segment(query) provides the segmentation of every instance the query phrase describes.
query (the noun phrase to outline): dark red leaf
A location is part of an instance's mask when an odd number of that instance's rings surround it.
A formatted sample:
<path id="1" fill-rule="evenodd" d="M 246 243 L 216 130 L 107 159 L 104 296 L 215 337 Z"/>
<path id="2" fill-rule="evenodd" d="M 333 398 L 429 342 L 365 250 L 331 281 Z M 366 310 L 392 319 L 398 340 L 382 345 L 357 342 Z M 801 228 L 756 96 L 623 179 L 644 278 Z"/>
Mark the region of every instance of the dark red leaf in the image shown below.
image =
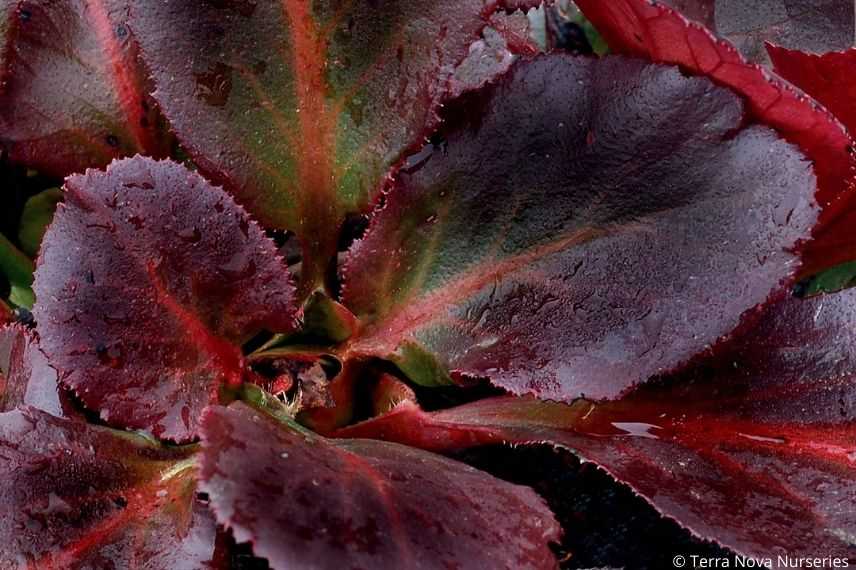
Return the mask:
<path id="1" fill-rule="evenodd" d="M 172 142 L 149 95 L 145 72 L 138 60 L 138 47 L 127 26 L 130 0 L 110 0 L 47 2 L 40 0 L 2 0 L 0 4 L 0 144 L 8 150 L 12 159 L 56 176 L 64 176 L 91 167 L 104 166 L 115 157 L 137 153 L 165 156 L 170 152 Z"/>
<path id="2" fill-rule="evenodd" d="M 31 406 L 59 417 L 67 417 L 75 414 L 65 393 L 61 391 L 57 381 L 57 375 L 39 348 L 34 336 L 27 329 L 20 325 L 9 325 L 0 329 L 0 412 L 10 411 L 21 405 Z"/>
<path id="3" fill-rule="evenodd" d="M 134 12 L 134 25 L 157 86 L 155 95 L 193 159 L 211 179 L 226 186 L 264 225 L 296 231 L 303 241 L 304 258 L 302 276 L 307 293 L 321 281 L 336 250 L 338 230 L 347 212 L 365 210 L 378 194 L 388 170 L 403 152 L 421 143 L 437 124 L 436 109 L 443 99 L 450 74 L 502 2 L 477 0 L 400 1 L 380 9 L 375 1 L 332 2 L 229 0 L 172 0 L 147 5 Z"/>
<path id="4" fill-rule="evenodd" d="M 293 424 L 286 424 L 241 402 L 227 408 L 211 407 L 203 419 L 203 455 L 200 487 L 211 496 L 211 505 L 219 521 L 230 528 L 239 542 L 251 541 L 256 555 L 266 558 L 274 569 L 305 567 L 344 568 L 554 568 L 557 563 L 546 543 L 557 540 L 562 531 L 542 500 L 530 489 L 506 483 L 469 466 L 412 448 L 369 440 L 327 440 Z"/>
<path id="5" fill-rule="evenodd" d="M 768 44 L 767 48 L 776 72 L 783 77 L 806 92 L 820 102 L 838 118 L 851 133 L 856 132 L 856 67 L 856 47 L 840 52 L 832 52 L 819 55 L 788 49 L 778 46 Z"/>
<path id="6" fill-rule="evenodd" d="M 690 72 L 705 75 L 717 83 L 729 87 L 745 97 L 751 119 L 777 129 L 786 140 L 797 145 L 813 163 L 818 180 L 817 201 L 823 208 L 819 224 L 813 232 L 814 239 L 806 245 L 802 254 L 804 276 L 838 263 L 856 258 L 856 241 L 849 237 L 856 220 L 856 209 L 853 205 L 856 194 L 852 189 L 853 163 L 849 151 L 852 141 L 840 124 L 828 111 L 815 105 L 801 93 L 756 65 L 747 63 L 733 46 L 714 37 L 710 32 L 699 25 L 690 23 L 668 6 L 646 0 L 578 0 L 578 5 L 606 39 L 613 51 L 654 61 L 679 65 Z"/>
<path id="7" fill-rule="evenodd" d="M 4 325 L 10 323 L 14 321 L 14 315 L 11 307 L 2 300 L 0 300 L 0 325 Z"/>
<path id="8" fill-rule="evenodd" d="M 139 436 L 58 418 L 32 408 L 0 414 L 0 536 L 0 568 L 84 569 L 89 568 L 145 568 L 149 570 L 197 569 L 207 567 L 214 556 L 215 522 L 205 506 L 196 499 L 192 450 L 161 447 Z"/>
<path id="9" fill-rule="evenodd" d="M 384 208 L 377 212 L 365 238 L 354 246 L 345 265 L 344 302 L 363 320 L 364 328 L 343 352 L 345 357 L 372 355 L 390 358 L 419 383 L 428 384 L 416 375 L 431 366 L 417 345 L 438 356 L 443 369 L 491 379 L 495 384 L 517 394 L 532 393 L 548 399 L 612 398 L 654 374 L 672 369 L 733 330 L 744 312 L 763 301 L 795 272 L 795 259 L 787 250 L 808 233 L 815 215 L 810 202 L 815 186 L 809 167 L 798 152 L 761 126 L 739 130 L 743 110 L 739 98 L 701 78 L 684 78 L 677 69 L 619 57 L 597 59 L 554 55 L 516 64 L 503 80 L 454 109 L 443 143 L 398 176 Z"/>
<path id="10" fill-rule="evenodd" d="M 157 436 L 185 442 L 195 434 L 198 415 L 207 404 L 218 401 L 220 387 L 238 387 L 245 367 L 240 346 L 261 330 L 289 332 L 294 321 L 293 290 L 288 273 L 273 244 L 228 194 L 178 164 L 137 157 L 112 163 L 106 172 L 94 171 L 67 179 L 64 203 L 44 239 L 35 285 L 38 301 L 34 310 L 45 353 L 61 373 L 61 382 L 74 389 L 86 405 L 100 412 L 105 420 L 118 426 L 152 430 Z"/>
<path id="11" fill-rule="evenodd" d="M 547 441 L 570 448 L 585 459 L 593 461 L 638 492 L 661 511 L 699 535 L 747 555 L 838 556 L 856 556 L 856 512 L 852 507 L 856 494 L 856 339 L 852 325 L 856 318 L 856 292 L 849 292 L 802 302 L 789 298 L 770 307 L 757 326 L 737 339 L 731 349 L 709 359 L 661 385 L 648 385 L 621 401 L 597 405 L 581 400 L 570 406 L 519 398 L 498 398 L 429 414 L 406 402 L 385 416 L 337 432 L 341 437 L 376 437 L 440 452 L 500 441 L 519 443 Z"/>

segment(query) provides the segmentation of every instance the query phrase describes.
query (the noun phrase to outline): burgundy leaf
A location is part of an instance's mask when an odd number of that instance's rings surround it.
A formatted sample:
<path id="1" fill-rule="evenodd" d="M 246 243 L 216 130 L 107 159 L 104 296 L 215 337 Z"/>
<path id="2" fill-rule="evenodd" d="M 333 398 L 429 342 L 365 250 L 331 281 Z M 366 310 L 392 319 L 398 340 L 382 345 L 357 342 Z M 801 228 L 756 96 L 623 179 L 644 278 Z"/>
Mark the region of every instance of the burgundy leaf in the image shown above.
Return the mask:
<path id="1" fill-rule="evenodd" d="M 788 49 L 778 46 L 768 44 L 767 48 L 776 72 L 783 77 L 800 88 L 820 102 L 838 118 L 851 133 L 856 132 L 856 77 L 856 47 L 840 52 L 832 52 L 819 55 Z"/>
<path id="2" fill-rule="evenodd" d="M 736 328 L 744 312 L 764 301 L 795 273 L 795 259 L 787 250 L 808 233 L 815 215 L 810 202 L 816 184 L 802 156 L 765 127 L 740 128 L 743 108 L 738 97 L 702 78 L 685 78 L 677 69 L 619 57 L 599 59 L 554 55 L 516 64 L 504 79 L 452 109 L 443 142 L 419 156 L 396 180 L 385 205 L 375 216 L 365 238 L 354 246 L 345 265 L 344 303 L 362 319 L 364 328 L 343 351 L 345 357 L 374 355 L 392 359 L 418 383 L 427 384 L 413 374 L 431 367 L 419 346 L 438 356 L 443 369 L 489 379 L 516 394 L 531 393 L 548 399 L 612 398 L 654 374 L 672 369 Z"/>
<path id="3" fill-rule="evenodd" d="M 2 300 L 0 300 L 0 325 L 4 325 L 10 323 L 14 321 L 14 315 L 11 307 Z"/>
<path id="4" fill-rule="evenodd" d="M 215 522 L 206 508 L 195 498 L 192 450 L 161 447 L 139 436 L 58 418 L 32 408 L 0 414 L 0 535 L 0 568 L 84 569 L 89 568 L 144 568 L 149 570 L 198 569 L 206 567 L 214 555 Z"/>
<path id="5" fill-rule="evenodd" d="M 171 151 L 172 139 L 164 128 L 149 93 L 145 72 L 138 60 L 138 48 L 127 26 L 130 0 L 70 0 L 59 2 L 40 0 L 0 0 L 0 144 L 8 150 L 12 159 L 56 176 L 62 176 L 109 163 L 115 157 L 137 153 L 165 156 Z"/>
<path id="6" fill-rule="evenodd" d="M 67 396 L 60 388 L 55 370 L 51 368 L 34 337 L 27 329 L 20 325 L 8 325 L 0 329 L 0 412 L 8 412 L 22 405 L 31 406 L 59 417 L 67 417 L 75 415 Z"/>
<path id="7" fill-rule="evenodd" d="M 171 0 L 144 5 L 133 12 L 134 25 L 158 89 L 155 94 L 176 132 L 201 169 L 215 182 L 224 184 L 266 226 L 294 230 L 303 241 L 304 256 L 302 278 L 306 295 L 321 281 L 336 250 L 338 230 L 347 212 L 366 210 L 380 190 L 390 166 L 407 150 L 420 143 L 437 125 L 436 109 L 445 97 L 450 74 L 502 2 L 478 0 L 405 0 L 381 7 L 373 0 L 346 2 L 291 0 Z"/>
<path id="8" fill-rule="evenodd" d="M 290 332 L 294 318 L 293 290 L 286 267 L 276 253 L 275 245 L 228 195 L 178 164 L 137 157 L 112 163 L 106 172 L 92 171 L 67 179 L 64 201 L 44 239 L 35 285 L 38 301 L 34 310 L 45 353 L 61 373 L 61 381 L 75 390 L 84 403 L 113 425 L 150 430 L 157 436 L 184 442 L 195 435 L 198 415 L 207 404 L 218 401 L 220 387 L 238 387 L 245 369 L 240 346 L 263 328 L 275 332 Z"/>
<path id="9" fill-rule="evenodd" d="M 802 253 L 803 266 L 802 275 L 808 275 L 846 260 L 856 259 L 856 242 L 849 237 L 856 221 L 855 192 L 851 191 L 853 172 L 853 161 L 849 153 L 852 141 L 840 124 L 828 111 L 815 105 L 801 93 L 756 65 L 747 63 L 731 44 L 717 39 L 706 29 L 697 24 L 690 23 L 669 7 L 646 0 L 578 0 L 578 5 L 606 39 L 613 51 L 655 61 L 679 65 L 689 72 L 705 75 L 717 83 L 729 87 L 746 98 L 750 118 L 777 129 L 785 139 L 799 147 L 813 163 L 818 182 L 816 200 L 823 208 L 819 223 L 813 231 L 814 239 L 806 244 Z"/>
<path id="10" fill-rule="evenodd" d="M 255 555 L 267 558 L 273 569 L 312 567 L 337 568 L 555 568 L 557 563 L 546 543 L 558 540 L 562 531 L 545 505 L 531 489 L 506 483 L 458 462 L 415 449 L 371 440 L 327 440 L 293 424 L 286 424 L 241 402 L 227 408 L 213 407 L 204 415 L 201 488 L 211 496 L 211 505 L 219 521 L 230 528 L 239 542 L 252 541 Z"/>
<path id="11" fill-rule="evenodd" d="M 852 506 L 856 496 L 856 339 L 852 325 L 856 318 L 856 292 L 849 292 L 806 301 L 787 298 L 768 309 L 757 326 L 736 339 L 728 351 L 708 358 L 677 377 L 645 387 L 621 401 L 597 405 L 581 399 L 570 406 L 521 398 L 504 397 L 428 414 L 407 401 L 387 415 L 337 432 L 342 437 L 375 437 L 437 451 L 455 450 L 485 443 L 550 442 L 570 448 L 585 459 L 593 461 L 638 492 L 660 510 L 703 538 L 711 539 L 738 552 L 759 557 L 828 555 L 853 558 L 856 553 L 856 513 Z"/>

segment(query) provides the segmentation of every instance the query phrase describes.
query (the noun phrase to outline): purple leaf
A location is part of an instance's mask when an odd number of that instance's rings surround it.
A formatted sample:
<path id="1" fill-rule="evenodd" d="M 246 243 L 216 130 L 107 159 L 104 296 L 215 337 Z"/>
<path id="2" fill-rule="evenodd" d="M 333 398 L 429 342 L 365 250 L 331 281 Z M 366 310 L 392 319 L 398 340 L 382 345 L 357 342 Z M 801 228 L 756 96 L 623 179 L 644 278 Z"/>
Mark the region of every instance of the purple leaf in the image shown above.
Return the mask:
<path id="1" fill-rule="evenodd" d="M 0 413 L 0 508 L 4 514 L 0 519 L 0 568 L 20 567 L 73 569 L 98 568 L 144 568 L 151 570 L 193 569 L 206 567 L 214 557 L 215 522 L 206 508 L 195 498 L 192 450 L 161 447 L 139 436 L 58 418 L 32 408 Z"/>
<path id="2" fill-rule="evenodd" d="M 854 142 L 832 114 L 815 104 L 801 93 L 756 65 L 747 63 L 732 45 L 716 38 L 705 27 L 689 22 L 676 12 L 663 4 L 644 0 L 578 0 L 577 4 L 604 37 L 614 52 L 659 62 L 679 65 L 687 72 L 706 76 L 718 84 L 729 87 L 746 99 L 748 119 L 775 128 L 788 141 L 798 146 L 812 162 L 818 181 L 816 201 L 822 208 L 819 222 L 812 232 L 814 239 L 802 247 L 802 275 L 806 276 L 841 262 L 856 258 L 853 240 L 847 240 L 856 221 L 853 204 L 855 193 L 851 191 L 854 163 L 849 150 Z"/>
<path id="3" fill-rule="evenodd" d="M 345 265 L 344 303 L 365 323 L 362 331 L 343 352 L 348 356 L 371 355 L 389 358 L 419 383 L 417 374 L 429 368 L 414 345 L 435 354 L 444 370 L 487 378 L 510 392 L 564 401 L 581 396 L 612 398 L 657 373 L 671 370 L 732 331 L 742 316 L 792 279 L 798 263 L 789 250 L 808 234 L 816 216 L 811 203 L 816 183 L 803 156 L 766 127 L 740 128 L 744 110 L 738 97 L 702 78 L 686 78 L 676 69 L 618 57 L 598 59 L 555 55 L 520 62 L 501 81 L 454 107 L 442 143 L 398 175 L 384 207 L 376 213 L 365 238 L 354 246 Z"/>
<path id="4" fill-rule="evenodd" d="M 379 194 L 390 166 L 406 151 L 418 145 L 437 125 L 436 110 L 445 98 L 449 76 L 502 2 L 477 0 L 406 0 L 381 7 L 373 0 L 346 2 L 309 2 L 305 0 L 212 2 L 203 0 L 172 0 L 134 9 L 133 21 L 157 87 L 155 95 L 176 132 L 203 172 L 214 182 L 223 184 L 267 227 L 292 229 L 301 238 L 304 255 L 302 278 L 305 295 L 320 283 L 336 250 L 339 228 L 347 213 L 366 210 Z"/>
<path id="5" fill-rule="evenodd" d="M 105 0 L 48 2 L 41 0 L 1 0 L 0 5 L 0 144 L 7 149 L 12 159 L 55 176 L 64 176 L 91 167 L 104 166 L 116 157 L 141 153 L 163 157 L 170 153 L 173 139 L 167 132 L 151 98 L 145 72 L 138 59 L 138 47 L 127 25 L 131 2 L 127 0 Z"/>
<path id="6" fill-rule="evenodd" d="M 580 456 L 601 466 L 618 480 L 630 486 L 663 513 L 697 534 L 745 555 L 760 557 L 828 555 L 853 558 L 856 553 L 856 512 L 852 507 L 856 490 L 856 340 L 852 326 L 856 317 L 856 291 L 805 301 L 782 299 L 766 311 L 757 326 L 739 335 L 729 349 L 701 361 L 678 376 L 645 386 L 620 401 L 596 404 L 581 399 L 570 406 L 527 398 L 500 397 L 433 413 L 424 413 L 408 401 L 384 416 L 338 431 L 340 437 L 371 437 L 408 444 L 434 451 L 458 450 L 486 443 L 525 443 L 548 442 L 569 448 Z"/>
<path id="7" fill-rule="evenodd" d="M 106 172 L 92 171 L 67 179 L 65 199 L 45 237 L 36 278 L 37 304 L 34 310 L 45 353 L 61 373 L 61 382 L 74 389 L 82 401 L 113 425 L 150 430 L 157 436 L 182 442 L 194 437 L 199 412 L 211 402 L 218 402 L 221 387 L 237 388 L 242 381 L 245 368 L 240 346 L 261 330 L 289 333 L 294 323 L 293 289 L 287 269 L 262 231 L 227 194 L 178 164 L 136 157 L 113 163 Z"/>
<path id="8" fill-rule="evenodd" d="M 415 449 L 371 440 L 328 440 L 238 402 L 227 408 L 211 407 L 204 417 L 201 488 L 208 493 L 219 522 L 230 528 L 239 542 L 251 541 L 256 555 L 266 558 L 274 569 L 316 566 L 330 568 L 556 568 L 556 561 L 546 543 L 558 540 L 561 530 L 544 503 L 531 489 L 506 483 L 458 462 Z"/>

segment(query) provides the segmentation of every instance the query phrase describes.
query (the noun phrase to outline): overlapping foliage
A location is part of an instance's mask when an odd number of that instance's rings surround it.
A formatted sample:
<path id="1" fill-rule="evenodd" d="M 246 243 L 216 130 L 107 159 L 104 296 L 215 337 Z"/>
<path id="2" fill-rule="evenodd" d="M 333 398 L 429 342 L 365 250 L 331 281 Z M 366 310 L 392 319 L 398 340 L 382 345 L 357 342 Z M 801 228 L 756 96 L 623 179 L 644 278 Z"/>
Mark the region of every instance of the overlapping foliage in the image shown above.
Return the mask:
<path id="1" fill-rule="evenodd" d="M 742 20 L 711 2 L 673 2 L 679 9 L 643 0 L 577 0 L 582 13 L 609 44 L 610 56 L 538 51 L 521 13 L 536 1 L 437 1 L 167 0 L 149 5 L 122 0 L 0 1 L 0 140 L 8 166 L 65 178 L 61 198 L 54 189 L 30 198 L 14 236 L 0 241 L 0 268 L 9 282 L 10 300 L 1 309 L 0 341 L 0 568 L 228 568 L 238 541 L 274 567 L 552 568 L 560 564 L 552 548 L 565 532 L 538 494 L 445 456 L 487 444 L 553 445 L 594 463 L 694 534 L 745 556 L 856 556 L 856 345 L 854 293 L 797 298 L 847 284 L 856 254 L 851 88 L 856 72 L 853 50 L 820 55 L 799 52 L 801 39 L 746 23 L 737 42 L 755 64 L 704 26 L 733 37 Z M 768 45 L 771 64 L 749 48 L 782 37 L 789 49 Z"/>

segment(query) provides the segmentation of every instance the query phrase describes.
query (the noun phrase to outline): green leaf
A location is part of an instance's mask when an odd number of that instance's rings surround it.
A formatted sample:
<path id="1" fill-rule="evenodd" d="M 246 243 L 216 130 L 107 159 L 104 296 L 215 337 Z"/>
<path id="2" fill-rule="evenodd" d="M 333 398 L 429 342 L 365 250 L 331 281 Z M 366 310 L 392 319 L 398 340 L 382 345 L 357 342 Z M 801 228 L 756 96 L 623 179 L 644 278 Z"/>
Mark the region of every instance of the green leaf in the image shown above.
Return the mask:
<path id="1" fill-rule="evenodd" d="M 22 214 L 18 236 L 22 251 L 32 258 L 37 256 L 42 239 L 47 228 L 53 218 L 57 205 L 62 199 L 62 192 L 57 188 L 51 188 L 31 197 L 26 203 Z"/>
<path id="2" fill-rule="evenodd" d="M 34 263 L 22 252 L 4 235 L 0 234 L 0 271 L 7 279 L 11 287 L 10 300 L 17 305 L 32 308 L 34 299 L 31 287 L 33 281 Z"/>
<path id="3" fill-rule="evenodd" d="M 217 183 L 225 185 L 263 225 L 294 231 L 303 242 L 302 293 L 304 298 L 322 284 L 336 251 L 339 229 L 348 212 L 366 211 L 380 194 L 387 172 L 407 151 L 419 146 L 437 125 L 437 110 L 448 95 L 449 78 L 491 17 L 505 3 L 476 0 L 398 1 L 380 8 L 374 0 L 346 2 L 287 0 L 280 2 L 214 2 L 203 0 L 165 0 L 132 12 L 133 26 L 156 85 L 155 95 L 180 139 L 204 174 Z"/>
<path id="4" fill-rule="evenodd" d="M 796 289 L 797 296 L 802 297 L 810 297 L 824 293 L 831 293 L 852 287 L 856 284 L 856 261 L 852 261 L 843 263 L 813 276 L 799 283 Z"/>

